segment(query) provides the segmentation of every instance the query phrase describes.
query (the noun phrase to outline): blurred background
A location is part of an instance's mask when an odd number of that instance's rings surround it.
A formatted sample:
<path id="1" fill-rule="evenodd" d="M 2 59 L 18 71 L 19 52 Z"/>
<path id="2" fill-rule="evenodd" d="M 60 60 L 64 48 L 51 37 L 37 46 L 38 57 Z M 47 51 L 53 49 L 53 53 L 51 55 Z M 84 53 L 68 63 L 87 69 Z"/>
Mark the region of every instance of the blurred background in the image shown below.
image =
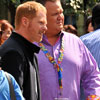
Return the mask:
<path id="1" fill-rule="evenodd" d="M 87 18 L 87 17 L 91 15 L 91 11 L 93 7 L 95 4 L 100 2 L 100 0 L 61 0 L 64 11 L 65 21 L 64 25 L 65 24 L 70 24 L 74 26 L 77 30 L 78 32 L 78 36 L 80 36 L 84 34 L 84 25 Z M 26 1 L 34 1 L 32 0 L 0 0 L 0 19 L 4 19 L 8 20 L 14 27 L 14 20 L 16 7 L 21 3 L 25 2 Z"/>

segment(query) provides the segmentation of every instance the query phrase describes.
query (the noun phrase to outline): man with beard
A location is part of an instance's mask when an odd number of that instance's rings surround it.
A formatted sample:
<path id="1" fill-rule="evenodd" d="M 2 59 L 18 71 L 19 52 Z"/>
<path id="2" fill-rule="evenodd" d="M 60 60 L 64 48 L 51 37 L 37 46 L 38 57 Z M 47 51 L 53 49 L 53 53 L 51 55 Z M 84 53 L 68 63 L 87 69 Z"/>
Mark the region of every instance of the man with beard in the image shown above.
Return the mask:
<path id="1" fill-rule="evenodd" d="M 2 69 L 8 72 L 14 76 L 20 87 L 22 91 L 23 95 L 25 99 L 26 100 L 40 100 L 40 93 L 38 71 L 37 61 L 35 53 L 38 53 L 40 49 L 40 48 L 33 44 L 35 42 L 39 42 L 42 40 L 42 36 L 45 32 L 47 30 L 46 23 L 47 25 L 46 14 L 46 10 L 44 6 L 39 3 L 37 3 L 33 1 L 30 1 L 19 5 L 16 10 L 15 21 L 15 30 L 9 38 L 0 48 L 0 52 L 1 60 L 2 60 L 1 65 Z"/>

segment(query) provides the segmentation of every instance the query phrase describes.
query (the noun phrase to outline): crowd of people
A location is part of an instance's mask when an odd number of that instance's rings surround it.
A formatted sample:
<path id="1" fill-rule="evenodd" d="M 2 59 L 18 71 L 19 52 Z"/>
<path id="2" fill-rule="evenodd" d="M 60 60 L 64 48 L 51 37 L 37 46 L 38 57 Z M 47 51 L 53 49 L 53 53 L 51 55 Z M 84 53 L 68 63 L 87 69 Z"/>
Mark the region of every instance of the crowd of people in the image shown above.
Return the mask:
<path id="1" fill-rule="evenodd" d="M 64 18 L 62 5 L 60 0 L 37 0 L 33 1 L 28 1 L 21 4 L 17 7 L 15 17 L 15 28 L 6 20 L 1 20 L 0 23 L 0 85 L 0 91 L 1 89 L 0 97 L 3 100 L 11 100 L 11 95 L 9 83 L 7 82 L 7 78 L 4 71 L 8 72 L 13 84 L 16 100 L 100 100 L 100 73 L 99 68 L 100 70 L 99 53 L 99 36 L 100 20 L 99 16 L 100 8 L 100 4 L 95 5 L 92 10 L 92 17 L 88 17 L 86 23 L 85 32 L 87 33 L 79 38 L 77 30 L 73 25 L 64 25 Z M 83 92 L 85 96 L 80 96 Z M 81 89 L 82 86 L 82 91 Z"/>

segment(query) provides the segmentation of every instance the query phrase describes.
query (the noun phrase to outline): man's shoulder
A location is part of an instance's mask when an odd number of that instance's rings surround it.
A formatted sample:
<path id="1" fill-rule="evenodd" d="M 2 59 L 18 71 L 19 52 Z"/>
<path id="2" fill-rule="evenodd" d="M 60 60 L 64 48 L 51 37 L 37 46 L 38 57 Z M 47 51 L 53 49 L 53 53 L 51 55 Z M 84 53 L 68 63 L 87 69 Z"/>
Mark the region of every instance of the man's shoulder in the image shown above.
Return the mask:
<path id="1" fill-rule="evenodd" d="M 77 38 L 79 37 L 74 34 L 68 32 L 62 31 L 62 32 L 64 36 L 64 37 L 69 38 Z"/>
<path id="2" fill-rule="evenodd" d="M 68 41 L 80 42 L 80 38 L 74 34 L 66 32 L 63 31 L 65 41 L 69 42 Z"/>
<path id="3" fill-rule="evenodd" d="M 10 38 L 6 41 L 5 42 L 5 43 L 0 46 L 0 56 L 2 56 L 6 54 L 7 53 L 11 53 L 11 51 L 13 55 L 14 51 L 16 53 L 23 54 L 23 49 L 22 51 L 21 47 L 19 43 L 18 44 L 16 40 Z"/>
<path id="4" fill-rule="evenodd" d="M 82 40 L 90 38 L 93 33 L 94 32 L 89 32 L 91 33 L 88 33 L 84 35 L 80 36 L 81 41 Z"/>
<path id="5" fill-rule="evenodd" d="M 87 34 L 80 37 L 80 38 L 84 44 L 89 48 L 87 49 L 94 48 L 94 46 L 97 46 L 97 44 L 99 48 L 100 42 L 99 44 L 100 40 L 100 29 L 99 29 L 97 30 L 96 30 Z"/>
<path id="6" fill-rule="evenodd" d="M 0 48 L 0 52 L 8 51 L 12 49 L 14 49 L 12 50 L 16 49 L 16 46 L 18 46 L 16 42 L 13 40 L 9 38 L 9 39 L 4 42 L 5 43 L 1 45 Z"/>
<path id="7" fill-rule="evenodd" d="M 85 39 L 89 40 L 89 39 L 93 40 L 94 39 L 99 38 L 100 34 L 100 29 L 98 29 L 94 31 L 81 36 L 80 39 L 84 41 Z"/>

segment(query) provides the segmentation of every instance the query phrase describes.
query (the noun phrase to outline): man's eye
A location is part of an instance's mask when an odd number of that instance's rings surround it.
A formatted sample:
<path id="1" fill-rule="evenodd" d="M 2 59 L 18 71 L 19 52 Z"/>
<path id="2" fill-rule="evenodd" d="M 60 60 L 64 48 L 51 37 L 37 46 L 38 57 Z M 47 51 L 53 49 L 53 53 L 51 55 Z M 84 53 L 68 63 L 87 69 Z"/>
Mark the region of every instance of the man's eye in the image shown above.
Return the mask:
<path id="1" fill-rule="evenodd" d="M 55 13 L 55 15 L 58 15 L 60 13 Z"/>
<path id="2" fill-rule="evenodd" d="M 45 23 L 43 22 L 38 22 L 42 25 Z"/>
<path id="3" fill-rule="evenodd" d="M 39 22 L 41 24 L 44 22 Z"/>

